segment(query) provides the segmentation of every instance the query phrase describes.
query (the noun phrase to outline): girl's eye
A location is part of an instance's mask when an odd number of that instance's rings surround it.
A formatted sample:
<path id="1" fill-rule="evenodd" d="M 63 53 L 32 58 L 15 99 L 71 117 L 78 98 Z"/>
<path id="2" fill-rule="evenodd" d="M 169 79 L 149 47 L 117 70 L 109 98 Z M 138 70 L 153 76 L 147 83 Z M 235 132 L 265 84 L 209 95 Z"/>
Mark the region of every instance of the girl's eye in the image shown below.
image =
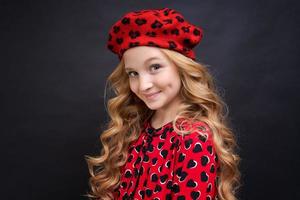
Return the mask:
<path id="1" fill-rule="evenodd" d="M 136 76 L 132 74 L 137 73 L 133 71 L 129 71 L 128 74 L 129 76 L 133 77 Z"/>
<path id="2" fill-rule="evenodd" d="M 154 64 L 150 66 L 151 70 L 153 68 L 155 70 L 157 70 L 162 67 L 158 64 Z M 133 77 L 135 77 L 137 73 L 134 71 L 130 71 L 126 74 L 128 74 L 128 76 Z"/>
<path id="3" fill-rule="evenodd" d="M 156 70 L 160 68 L 161 66 L 158 64 L 155 64 L 151 65 L 151 68 L 154 68 Z"/>

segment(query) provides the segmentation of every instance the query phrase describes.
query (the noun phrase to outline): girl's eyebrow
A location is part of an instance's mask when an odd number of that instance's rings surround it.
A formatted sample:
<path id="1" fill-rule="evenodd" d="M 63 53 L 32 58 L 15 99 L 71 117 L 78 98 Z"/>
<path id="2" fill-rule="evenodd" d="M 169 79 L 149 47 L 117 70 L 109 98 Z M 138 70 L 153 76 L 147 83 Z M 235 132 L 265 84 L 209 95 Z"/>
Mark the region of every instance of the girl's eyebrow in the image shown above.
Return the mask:
<path id="1" fill-rule="evenodd" d="M 145 60 L 144 63 L 144 64 L 150 62 L 150 61 L 156 59 L 161 59 L 158 57 L 153 56 L 155 57 L 151 57 Z M 126 72 L 128 70 L 134 70 L 134 68 L 129 67 L 125 67 Z"/>

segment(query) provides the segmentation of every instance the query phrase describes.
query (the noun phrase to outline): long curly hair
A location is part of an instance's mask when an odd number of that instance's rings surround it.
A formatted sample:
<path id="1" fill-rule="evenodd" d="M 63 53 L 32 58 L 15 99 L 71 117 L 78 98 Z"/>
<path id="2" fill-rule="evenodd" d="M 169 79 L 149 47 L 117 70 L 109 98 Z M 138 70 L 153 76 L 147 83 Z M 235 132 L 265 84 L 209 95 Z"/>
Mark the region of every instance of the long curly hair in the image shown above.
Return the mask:
<path id="1" fill-rule="evenodd" d="M 214 81 L 208 70 L 209 66 L 193 60 L 175 51 L 167 49 L 159 48 L 177 67 L 181 79 L 182 85 L 180 92 L 183 102 L 177 113 L 176 117 L 173 123 L 174 131 L 180 132 L 175 125 L 176 121 L 180 118 L 189 121 L 202 121 L 207 123 L 213 132 L 212 137 L 217 155 L 220 163 L 220 167 L 217 171 L 217 195 L 220 200 L 237 200 L 237 192 L 241 185 L 240 178 L 239 164 L 241 159 L 236 152 L 238 146 L 233 132 L 229 125 L 227 118 L 228 112 L 227 106 L 218 94 Z M 144 102 L 139 99 L 130 89 L 128 77 L 125 72 L 124 65 L 124 60 L 122 59 L 115 69 L 110 75 L 107 80 L 115 94 L 115 96 L 108 100 L 107 107 L 108 113 L 111 119 L 108 124 L 108 128 L 101 133 L 100 140 L 103 146 L 99 156 L 86 156 L 90 176 L 89 181 L 90 190 L 87 195 L 91 199 L 109 200 L 114 198 L 114 193 L 118 188 L 120 184 L 120 167 L 126 163 L 128 156 L 127 152 L 131 142 L 137 139 L 142 128 L 143 122 L 151 117 L 155 111 L 149 109 Z"/>

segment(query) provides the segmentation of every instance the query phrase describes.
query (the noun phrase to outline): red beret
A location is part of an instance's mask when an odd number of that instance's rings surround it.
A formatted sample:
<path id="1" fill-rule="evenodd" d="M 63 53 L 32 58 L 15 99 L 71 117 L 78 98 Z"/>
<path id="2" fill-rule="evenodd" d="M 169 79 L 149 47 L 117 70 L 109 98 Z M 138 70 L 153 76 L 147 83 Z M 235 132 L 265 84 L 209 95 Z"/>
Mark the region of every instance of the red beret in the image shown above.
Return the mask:
<path id="1" fill-rule="evenodd" d="M 107 48 L 117 55 L 121 59 L 125 51 L 131 47 L 140 46 L 152 46 L 170 49 L 179 52 L 195 61 L 195 54 L 192 49 L 200 42 L 203 36 L 203 30 L 190 23 L 178 12 L 173 9 L 167 8 L 161 8 L 163 9 L 141 10 L 127 13 L 110 28 L 107 44 Z"/>

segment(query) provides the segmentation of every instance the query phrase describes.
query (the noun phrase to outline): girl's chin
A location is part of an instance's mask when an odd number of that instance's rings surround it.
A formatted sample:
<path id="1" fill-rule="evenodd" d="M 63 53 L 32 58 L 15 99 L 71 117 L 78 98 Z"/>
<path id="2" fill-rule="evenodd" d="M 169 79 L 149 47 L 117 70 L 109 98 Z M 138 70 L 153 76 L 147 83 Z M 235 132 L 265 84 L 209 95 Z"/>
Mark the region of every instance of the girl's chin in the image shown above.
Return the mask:
<path id="1" fill-rule="evenodd" d="M 147 102 L 146 104 L 149 109 L 153 110 L 157 110 L 161 108 L 162 107 L 161 103 L 157 102 L 150 102 L 152 103 Z"/>

